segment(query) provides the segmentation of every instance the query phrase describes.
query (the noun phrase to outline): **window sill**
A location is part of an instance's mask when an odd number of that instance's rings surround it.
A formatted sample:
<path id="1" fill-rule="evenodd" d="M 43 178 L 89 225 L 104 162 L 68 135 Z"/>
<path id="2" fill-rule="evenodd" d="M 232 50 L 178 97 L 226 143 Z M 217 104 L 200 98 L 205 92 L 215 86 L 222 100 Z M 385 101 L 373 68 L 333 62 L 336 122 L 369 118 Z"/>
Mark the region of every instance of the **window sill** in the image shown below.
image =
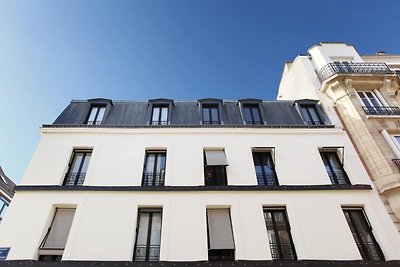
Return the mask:
<path id="1" fill-rule="evenodd" d="M 400 115 L 366 115 L 367 119 L 400 119 Z"/>
<path id="2" fill-rule="evenodd" d="M 239 186 L 235 185 L 223 186 L 144 186 L 146 187 L 138 186 L 85 186 L 87 185 L 79 186 L 40 185 L 26 185 L 18 186 L 14 189 L 17 191 L 303 191 L 326 190 L 372 190 L 371 186 L 367 184 L 359 184 L 355 185 L 291 185 L 269 186 L 261 186 L 253 185 Z"/>

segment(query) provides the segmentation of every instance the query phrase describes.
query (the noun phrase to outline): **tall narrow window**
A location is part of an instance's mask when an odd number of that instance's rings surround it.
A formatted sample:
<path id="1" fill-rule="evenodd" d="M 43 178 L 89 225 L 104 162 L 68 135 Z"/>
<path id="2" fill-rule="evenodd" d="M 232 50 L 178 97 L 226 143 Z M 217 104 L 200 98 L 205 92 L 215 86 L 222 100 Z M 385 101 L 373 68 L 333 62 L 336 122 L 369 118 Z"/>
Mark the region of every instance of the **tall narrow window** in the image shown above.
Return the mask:
<path id="1" fill-rule="evenodd" d="M 271 151 L 267 151 L 255 150 L 253 152 L 253 158 L 256 174 L 258 185 L 269 185 L 267 186 L 279 185 L 275 170 L 274 161 L 273 163 L 272 155 Z"/>
<path id="2" fill-rule="evenodd" d="M 372 228 L 370 224 L 369 224 L 365 215 L 363 209 L 358 209 L 344 208 L 343 211 L 353 236 L 361 255 L 363 260 L 385 260 L 383 253 L 372 232 Z"/>
<path id="3" fill-rule="evenodd" d="M 227 185 L 226 166 L 228 166 L 224 150 L 204 150 L 204 165 L 205 181 L 205 185 Z"/>
<path id="4" fill-rule="evenodd" d="M 343 167 L 343 165 L 338 156 L 338 151 L 334 150 L 336 151 L 320 151 L 320 154 L 324 163 L 327 172 L 332 184 L 350 184 L 349 178 L 348 177 Z"/>
<path id="5" fill-rule="evenodd" d="M 166 151 L 146 151 L 146 156 L 143 175 L 142 186 L 163 186 L 165 178 L 166 160 Z"/>
<path id="6" fill-rule="evenodd" d="M 164 105 L 154 105 L 153 107 L 152 114 L 151 125 L 168 125 L 168 106 Z"/>
<path id="7" fill-rule="evenodd" d="M 92 106 L 89 117 L 87 121 L 87 125 L 99 125 L 102 123 L 104 116 L 106 107 L 104 106 Z"/>
<path id="8" fill-rule="evenodd" d="M 63 185 L 82 185 L 84 182 L 89 164 L 92 152 L 92 150 L 74 150 L 72 158 L 70 162 L 68 171 L 65 179 L 64 180 Z"/>
<path id="9" fill-rule="evenodd" d="M 207 212 L 208 238 L 208 255 L 209 261 L 233 261 L 235 257 L 234 253 L 235 251 L 232 228 L 229 209 L 208 209 Z"/>
<path id="10" fill-rule="evenodd" d="M 307 125 L 324 125 L 324 124 L 319 115 L 315 105 L 312 104 L 308 105 L 303 104 L 301 105 L 300 106 L 301 114 L 304 121 Z"/>
<path id="11" fill-rule="evenodd" d="M 364 105 L 364 106 L 369 107 L 373 107 L 377 108 L 378 107 L 382 107 L 382 105 L 375 93 L 371 91 L 359 91 L 357 93 Z"/>
<path id="12" fill-rule="evenodd" d="M 6 212 L 9 205 L 9 202 L 7 201 L 2 197 L 0 197 L 0 222 L 1 222 Z"/>
<path id="13" fill-rule="evenodd" d="M 203 104 L 202 107 L 203 124 L 207 124 L 205 125 L 212 124 L 220 124 L 220 122 L 218 104 Z"/>
<path id="14" fill-rule="evenodd" d="M 39 261 L 61 261 L 62 255 L 65 248 L 72 223 L 75 212 L 75 209 L 65 208 L 57 208 L 51 225 L 46 234 L 39 248 Z"/>
<path id="15" fill-rule="evenodd" d="M 138 223 L 136 231 L 136 239 L 134 251 L 134 261 L 159 261 L 160 253 L 161 232 L 162 218 L 162 209 L 140 209 L 138 215 Z"/>
<path id="16" fill-rule="evenodd" d="M 243 117 L 246 124 L 252 124 L 254 125 L 259 124 L 263 124 L 263 121 L 262 121 L 260 112 L 258 104 L 243 104 Z"/>
<path id="17" fill-rule="evenodd" d="M 296 260 L 297 258 L 290 230 L 290 227 L 285 208 L 279 209 L 264 209 L 264 217 L 266 225 L 271 253 L 273 260 Z"/>

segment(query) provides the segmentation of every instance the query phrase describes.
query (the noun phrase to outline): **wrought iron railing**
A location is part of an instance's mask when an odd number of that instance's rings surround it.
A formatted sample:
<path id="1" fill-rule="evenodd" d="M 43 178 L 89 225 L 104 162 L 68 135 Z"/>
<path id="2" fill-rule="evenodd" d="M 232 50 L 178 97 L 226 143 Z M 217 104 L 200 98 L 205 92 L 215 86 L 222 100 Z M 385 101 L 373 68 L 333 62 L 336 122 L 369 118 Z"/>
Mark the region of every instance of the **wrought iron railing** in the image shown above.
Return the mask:
<path id="1" fill-rule="evenodd" d="M 344 170 L 336 170 L 333 172 L 329 170 L 327 170 L 328 175 L 333 185 L 334 184 L 350 184 L 350 182 L 346 173 Z"/>
<path id="2" fill-rule="evenodd" d="M 296 260 L 297 257 L 295 251 L 293 244 L 289 243 L 280 243 L 278 246 L 278 243 L 271 242 L 269 243 L 272 257 L 273 260 Z"/>
<path id="3" fill-rule="evenodd" d="M 321 68 L 319 75 L 322 80 L 326 80 L 336 74 L 393 74 L 394 72 L 384 63 L 362 63 L 340 62 L 335 63 L 330 63 Z"/>
<path id="4" fill-rule="evenodd" d="M 267 173 L 257 172 L 256 174 L 258 185 L 275 186 L 279 185 L 277 177 L 275 172 L 271 172 Z"/>
<path id="5" fill-rule="evenodd" d="M 400 108 L 398 107 L 377 107 L 363 106 L 363 109 L 367 115 L 374 115 L 389 116 L 400 115 Z"/>
<path id="6" fill-rule="evenodd" d="M 203 121 L 203 125 L 216 125 L 220 124 L 220 121 L 205 121 L 207 120 Z"/>
<path id="7" fill-rule="evenodd" d="M 103 121 L 87 121 L 87 125 L 100 125 L 102 122 Z"/>
<path id="8" fill-rule="evenodd" d="M 315 120 L 304 120 L 304 122 L 308 125 L 314 125 L 319 126 L 324 125 L 324 122 Z"/>
<path id="9" fill-rule="evenodd" d="M 356 242 L 358 248 L 363 259 L 366 260 L 384 260 L 384 257 L 382 252 L 378 244 L 373 242 L 367 242 L 359 243 L 361 242 Z"/>
<path id="10" fill-rule="evenodd" d="M 165 181 L 165 172 L 160 172 L 162 173 L 144 173 L 143 176 L 142 185 L 145 186 L 163 186 Z"/>
<path id="11" fill-rule="evenodd" d="M 151 121 L 151 125 L 168 125 L 168 121 Z"/>
<path id="12" fill-rule="evenodd" d="M 134 256 L 134 260 L 137 261 L 159 261 L 160 253 L 160 247 L 159 245 L 147 246 L 138 246 L 138 244 L 135 248 Z"/>
<path id="13" fill-rule="evenodd" d="M 263 123 L 263 121 L 257 121 L 259 120 L 255 121 L 251 120 L 247 120 L 245 121 L 246 125 L 262 125 Z"/>
<path id="14" fill-rule="evenodd" d="M 72 172 L 67 175 L 64 181 L 63 185 L 83 185 L 86 176 L 86 172 L 82 172 L 78 173 Z"/>

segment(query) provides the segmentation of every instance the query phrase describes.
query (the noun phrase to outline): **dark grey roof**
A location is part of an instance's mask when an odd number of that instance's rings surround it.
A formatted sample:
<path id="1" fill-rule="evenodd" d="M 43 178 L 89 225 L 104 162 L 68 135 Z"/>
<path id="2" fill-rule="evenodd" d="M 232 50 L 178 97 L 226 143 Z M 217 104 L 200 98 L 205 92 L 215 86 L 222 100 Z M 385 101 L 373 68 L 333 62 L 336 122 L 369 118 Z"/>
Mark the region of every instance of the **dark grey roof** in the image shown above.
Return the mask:
<path id="1" fill-rule="evenodd" d="M 153 101 L 120 101 L 116 100 L 110 101 L 105 99 L 106 112 L 101 125 L 96 125 L 93 127 L 122 126 L 145 126 L 150 124 Z M 254 99 L 243 99 L 243 103 L 253 102 L 259 104 L 261 114 L 265 126 L 299 127 L 306 126 L 301 117 L 294 101 L 285 101 L 281 100 L 269 101 L 265 101 Z M 170 114 L 168 126 L 197 126 L 201 125 L 202 116 L 200 110 L 200 105 L 198 101 L 173 101 L 170 105 Z M 46 127 L 69 126 L 77 126 L 86 124 L 93 103 L 86 100 L 73 100 L 51 125 L 43 125 Z M 238 101 L 218 101 L 217 98 L 215 104 L 220 103 L 220 118 L 224 126 L 233 126 L 244 125 L 241 112 L 240 106 Z M 330 124 L 326 119 L 326 124 Z M 159 104 L 160 99 L 156 102 Z"/>
<path id="2" fill-rule="evenodd" d="M 1 190 L 5 192 L 10 198 L 12 198 L 14 194 L 14 191 L 15 183 L 6 175 L 0 165 L 0 186 Z"/>

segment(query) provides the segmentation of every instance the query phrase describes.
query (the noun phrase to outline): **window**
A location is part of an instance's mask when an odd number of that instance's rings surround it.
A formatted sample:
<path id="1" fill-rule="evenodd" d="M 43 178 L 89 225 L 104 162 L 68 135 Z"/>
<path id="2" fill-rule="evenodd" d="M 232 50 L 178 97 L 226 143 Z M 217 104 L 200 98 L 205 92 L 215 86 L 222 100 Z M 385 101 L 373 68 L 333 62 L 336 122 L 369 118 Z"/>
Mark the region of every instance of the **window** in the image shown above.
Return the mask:
<path id="1" fill-rule="evenodd" d="M 82 185 L 84 182 L 86 175 L 92 152 L 92 150 L 74 150 L 72 158 L 68 167 L 68 171 L 64 180 L 63 185 Z"/>
<path id="2" fill-rule="evenodd" d="M 89 117 L 87 121 L 87 125 L 100 125 L 102 122 L 104 117 L 106 106 L 92 106 Z"/>
<path id="3" fill-rule="evenodd" d="M 220 124 L 219 111 L 218 104 L 202 104 L 202 112 L 203 124 Z"/>
<path id="4" fill-rule="evenodd" d="M 0 222 L 1 222 L 6 212 L 9 205 L 9 202 L 7 201 L 2 197 L 0 197 Z"/>
<path id="5" fill-rule="evenodd" d="M 324 125 L 324 123 L 321 119 L 320 115 L 319 115 L 317 110 L 315 104 L 311 104 L 307 105 L 301 104 L 300 107 L 301 114 L 304 121 L 307 125 Z"/>
<path id="6" fill-rule="evenodd" d="M 253 158 L 256 174 L 258 185 L 269 185 L 267 186 L 279 185 L 275 170 L 274 161 L 273 163 L 272 155 L 271 151 L 263 151 L 260 149 L 256 149 L 254 150 L 253 151 Z"/>
<path id="7" fill-rule="evenodd" d="M 163 186 L 165 178 L 166 160 L 166 151 L 146 151 L 146 155 L 143 175 L 142 186 Z"/>
<path id="8" fill-rule="evenodd" d="M 263 121 L 262 121 L 260 112 L 258 104 L 243 104 L 243 117 L 246 124 L 254 124 L 252 125 L 259 124 L 263 124 Z"/>
<path id="9" fill-rule="evenodd" d="M 152 110 L 152 114 L 151 125 L 167 125 L 168 123 L 168 111 L 169 107 L 166 105 L 154 105 Z"/>
<path id="10" fill-rule="evenodd" d="M 211 185 L 227 185 L 226 165 L 228 166 L 224 150 L 204 150 L 204 162 L 205 184 L 206 186 Z"/>
<path id="11" fill-rule="evenodd" d="M 138 222 L 136 232 L 136 239 L 134 251 L 134 261 L 159 261 L 160 253 L 161 234 L 162 216 L 162 209 L 139 209 L 138 218 Z"/>
<path id="12" fill-rule="evenodd" d="M 209 261 L 232 261 L 236 258 L 234 254 L 235 250 L 230 214 L 230 209 L 207 209 L 207 213 L 208 239 L 208 257 Z"/>
<path id="13" fill-rule="evenodd" d="M 344 170 L 343 165 L 338 156 L 338 150 L 332 149 L 325 150 L 325 149 L 320 151 L 320 154 L 324 164 L 329 177 L 333 185 L 334 184 L 351 184 L 347 175 L 345 171 Z"/>
<path id="14" fill-rule="evenodd" d="M 297 260 L 297 258 L 290 230 L 290 227 L 287 216 L 285 208 L 275 208 L 273 209 L 264 209 L 264 218 L 266 225 L 271 253 L 273 260 Z"/>
<path id="15" fill-rule="evenodd" d="M 52 223 L 39 247 L 39 261 L 61 261 L 62 255 L 65 248 L 72 223 L 75 212 L 75 209 L 69 208 L 57 208 L 53 219 Z"/>
<path id="16" fill-rule="evenodd" d="M 361 100 L 364 106 L 369 107 L 382 107 L 382 105 L 380 101 L 374 92 L 370 91 L 359 91 L 357 93 Z"/>
<path id="17" fill-rule="evenodd" d="M 363 260 L 385 260 L 382 252 L 380 247 L 375 238 L 372 232 L 372 228 L 367 219 L 362 208 L 344 208 L 343 211 L 346 219 Z"/>
<path id="18" fill-rule="evenodd" d="M 0 176 L 1 181 L 7 185 L 8 184 L 6 179 L 1 173 Z"/>

